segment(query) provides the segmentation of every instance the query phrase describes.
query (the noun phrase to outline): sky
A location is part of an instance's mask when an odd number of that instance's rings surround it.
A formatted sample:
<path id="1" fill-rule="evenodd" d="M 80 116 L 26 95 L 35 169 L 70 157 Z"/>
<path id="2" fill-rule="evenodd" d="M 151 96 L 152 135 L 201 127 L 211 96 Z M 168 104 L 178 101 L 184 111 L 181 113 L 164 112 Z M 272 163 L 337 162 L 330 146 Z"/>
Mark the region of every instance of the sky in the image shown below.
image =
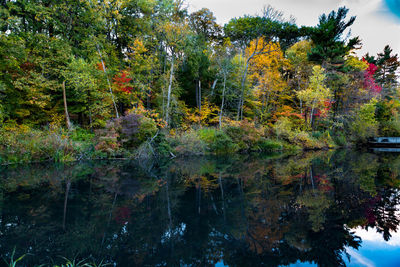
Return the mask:
<path id="1" fill-rule="evenodd" d="M 368 52 L 372 55 L 376 55 L 379 52 L 383 51 L 384 46 L 388 44 L 392 47 L 394 53 L 400 54 L 400 0 L 186 0 L 190 12 L 206 7 L 212 11 L 217 19 L 217 22 L 222 25 L 228 22 L 231 18 L 238 17 L 245 15 L 251 15 L 260 14 L 264 6 L 269 4 L 276 9 L 284 12 L 288 19 L 291 15 L 295 17 L 298 25 L 317 26 L 319 16 L 324 13 L 328 14 L 331 10 L 337 10 L 338 7 L 345 6 L 350 9 L 348 17 L 353 16 L 358 16 L 351 28 L 351 37 L 360 36 L 364 47 L 356 53 L 361 56 Z"/>

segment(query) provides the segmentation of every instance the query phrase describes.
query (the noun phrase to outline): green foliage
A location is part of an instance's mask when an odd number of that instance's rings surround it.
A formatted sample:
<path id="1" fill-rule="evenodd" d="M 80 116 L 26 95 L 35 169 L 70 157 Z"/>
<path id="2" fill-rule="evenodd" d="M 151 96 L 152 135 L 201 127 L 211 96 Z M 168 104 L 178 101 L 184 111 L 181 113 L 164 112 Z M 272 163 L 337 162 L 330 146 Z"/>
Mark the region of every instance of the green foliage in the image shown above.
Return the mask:
<path id="1" fill-rule="evenodd" d="M 65 162 L 79 160 L 83 158 L 91 158 L 93 154 L 93 146 L 90 142 L 74 140 L 69 137 L 68 133 L 58 127 L 52 126 L 48 129 L 44 130 L 37 130 L 24 126 L 6 126 L 0 129 L 0 153 L 3 164 L 17 163 L 37 161 L 46 161 Z"/>
<path id="2" fill-rule="evenodd" d="M 206 153 L 207 149 L 207 145 L 200 137 L 197 132 L 193 130 L 189 130 L 189 131 L 181 133 L 171 138 L 171 147 L 173 148 L 176 155 L 188 156 L 197 155 L 203 155 Z"/>
<path id="3" fill-rule="evenodd" d="M 351 140 L 356 143 L 361 144 L 367 143 L 369 138 L 377 136 L 378 132 L 379 125 L 375 118 L 375 114 L 377 101 L 373 98 L 370 102 L 363 105 L 360 108 L 355 114 L 352 122 L 350 128 Z"/>
<path id="4" fill-rule="evenodd" d="M 340 147 L 344 147 L 348 145 L 347 139 L 345 135 L 345 134 L 341 133 L 343 132 L 340 132 L 336 133 L 333 137 L 333 139 L 336 145 Z"/>
<path id="5" fill-rule="evenodd" d="M 292 123 L 289 118 L 285 117 L 282 117 L 278 119 L 278 120 L 274 125 L 273 127 L 275 131 L 276 136 L 285 140 L 287 140 L 291 138 L 293 134 L 292 129 Z"/>
<path id="6" fill-rule="evenodd" d="M 15 248 L 14 248 L 9 260 L 7 260 L 3 257 L 4 262 L 5 262 L 8 267 L 16 267 L 18 262 L 22 261 L 25 256 L 26 256 L 25 254 L 16 259 L 14 259 L 15 253 Z"/>
<path id="7" fill-rule="evenodd" d="M 207 129 L 202 129 L 198 131 L 201 140 L 202 140 L 207 144 L 208 148 L 212 153 L 221 154 L 229 154 L 237 151 L 238 147 L 237 145 L 233 143 L 232 139 L 223 131 L 215 129 L 209 128 L 205 128 Z"/>
<path id="8" fill-rule="evenodd" d="M 74 141 L 87 142 L 91 142 L 95 136 L 95 134 L 88 130 L 81 128 L 80 129 L 79 127 L 74 129 L 69 133 L 69 137 Z"/>
<path id="9" fill-rule="evenodd" d="M 259 144 L 258 145 L 261 151 L 266 151 L 270 152 L 279 151 L 283 151 L 286 147 L 287 149 L 287 144 L 282 141 L 278 140 L 268 139 L 263 138 L 265 139 L 260 140 Z"/>
<path id="10" fill-rule="evenodd" d="M 130 156 L 139 148 L 147 150 L 156 155 L 168 155 L 175 148 L 183 154 L 226 153 L 279 149 L 270 138 L 281 139 L 291 145 L 310 149 L 331 147 L 331 136 L 324 133 L 341 123 L 341 129 L 354 137 L 335 135 L 335 141 L 343 145 L 348 139 L 364 141 L 377 132 L 376 122 L 364 121 L 365 107 L 358 107 L 379 93 L 367 91 L 365 71 L 369 64 L 354 55 L 352 50 L 360 44 L 358 37 L 347 40 L 344 35 L 356 18 L 346 19 L 349 10 L 344 7 L 321 16 L 317 27 L 299 27 L 291 20 L 284 19 L 283 13 L 268 5 L 261 15 L 247 16 L 232 19 L 222 28 L 211 11 L 205 8 L 190 14 L 181 0 L 77 1 L 3 1 L 0 8 L 0 122 L 17 128 L 1 135 L 1 161 L 6 162 L 41 160 L 69 161 L 84 158 Z M 377 72 L 369 78 L 383 87 L 380 101 L 376 107 L 376 119 L 381 135 L 399 135 L 399 108 L 392 103 L 398 102 L 397 81 L 398 58 L 387 45 L 376 58 L 367 56 L 366 60 L 377 65 Z M 216 127 L 219 121 L 221 131 L 206 129 L 198 131 L 190 130 L 199 126 Z M 74 127 L 67 130 L 60 128 L 67 120 L 67 115 Z M 319 130 L 325 134 L 312 137 L 305 130 Z M 172 131 L 170 136 L 158 132 L 165 125 Z M 350 123 L 342 123 L 352 113 L 359 117 Z M 276 133 L 268 135 L 263 126 L 271 127 Z M 48 125 L 57 125 L 57 132 L 53 129 Z"/>
<path id="11" fill-rule="evenodd" d="M 337 11 L 333 11 L 327 15 L 326 14 L 320 15 L 318 26 L 313 28 L 310 37 L 314 44 L 309 55 L 309 59 L 320 64 L 323 62 L 338 63 L 344 63 L 344 58 L 350 50 L 355 48 L 358 45 L 360 45 L 360 41 L 359 37 L 352 38 L 346 44 L 346 40 L 343 35 L 347 28 L 351 26 L 355 21 L 356 17 L 351 17 L 347 22 L 345 20 L 349 10 L 344 7 L 340 7 Z"/>
<path id="12" fill-rule="evenodd" d="M 238 150 L 242 152 L 251 151 L 259 151 L 260 149 L 258 146 L 264 134 L 264 130 L 261 128 L 256 128 L 254 124 L 247 121 L 243 121 L 237 126 L 226 126 L 223 130 L 233 141 L 238 147 Z"/>

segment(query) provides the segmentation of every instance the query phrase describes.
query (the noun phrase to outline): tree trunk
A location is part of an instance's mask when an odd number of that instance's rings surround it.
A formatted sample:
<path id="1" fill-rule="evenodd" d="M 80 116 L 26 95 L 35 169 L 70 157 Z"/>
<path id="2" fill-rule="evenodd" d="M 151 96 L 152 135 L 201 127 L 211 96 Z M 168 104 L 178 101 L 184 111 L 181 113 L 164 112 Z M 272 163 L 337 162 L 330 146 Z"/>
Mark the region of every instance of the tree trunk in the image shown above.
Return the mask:
<path id="1" fill-rule="evenodd" d="M 224 73 L 223 90 L 222 96 L 222 100 L 220 112 L 219 121 L 219 127 L 221 130 L 222 126 L 222 117 L 224 105 L 225 99 L 226 82 L 226 74 Z"/>
<path id="2" fill-rule="evenodd" d="M 202 91 L 201 88 L 201 82 L 199 79 L 198 83 L 199 95 L 199 112 L 201 112 L 202 101 L 202 97 L 201 92 Z"/>
<path id="3" fill-rule="evenodd" d="M 214 81 L 211 90 L 212 88 L 211 92 L 211 96 L 215 95 L 214 94 L 214 92 L 217 82 L 218 82 L 218 78 L 217 77 Z"/>
<path id="4" fill-rule="evenodd" d="M 199 109 L 199 90 L 198 88 L 199 84 L 197 79 L 196 78 L 195 83 L 196 103 L 197 109 Z"/>
<path id="5" fill-rule="evenodd" d="M 66 125 L 69 131 L 71 128 L 71 124 L 69 115 L 68 110 L 67 103 L 66 90 L 65 85 L 65 81 L 63 81 L 62 85 L 63 91 L 63 95 L 64 107 L 65 113 Z"/>
<path id="6" fill-rule="evenodd" d="M 172 84 L 173 80 L 174 64 L 174 55 L 172 55 L 171 65 L 170 74 L 169 84 L 168 89 L 167 98 L 166 115 L 166 122 L 168 126 L 169 124 L 169 111 L 171 99 Z"/>
<path id="7" fill-rule="evenodd" d="M 314 99 L 312 106 L 310 117 L 310 125 L 312 128 L 313 122 L 313 117 L 315 105 L 315 101 Z"/>
<path id="8" fill-rule="evenodd" d="M 246 61 L 246 65 L 244 73 L 242 78 L 241 85 L 241 95 L 239 99 L 238 107 L 237 112 L 237 120 L 242 119 L 243 117 L 243 111 L 244 99 L 245 83 L 246 81 L 249 64 L 250 61 L 252 57 L 251 57 Z"/>
<path id="9" fill-rule="evenodd" d="M 98 53 L 99 53 L 102 65 L 103 70 L 105 74 L 109 88 L 110 93 L 112 98 L 112 100 L 115 110 L 116 114 L 116 118 L 119 118 L 119 115 L 115 100 L 111 85 L 107 74 L 106 69 L 102 56 L 101 52 L 98 46 L 97 47 Z"/>

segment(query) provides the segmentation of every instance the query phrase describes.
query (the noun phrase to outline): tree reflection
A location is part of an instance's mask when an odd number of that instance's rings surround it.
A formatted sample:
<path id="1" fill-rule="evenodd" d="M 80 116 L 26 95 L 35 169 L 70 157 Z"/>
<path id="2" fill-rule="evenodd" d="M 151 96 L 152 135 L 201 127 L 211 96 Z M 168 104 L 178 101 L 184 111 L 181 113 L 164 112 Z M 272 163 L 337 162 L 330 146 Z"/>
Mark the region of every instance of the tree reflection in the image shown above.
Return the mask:
<path id="1" fill-rule="evenodd" d="M 4 168 L 1 172 L 0 213 L 0 255 L 7 255 L 16 246 L 18 254 L 29 254 L 24 260 L 26 265 L 60 263 L 60 255 L 70 258 L 88 258 L 96 262 L 101 260 L 121 266 L 159 265 L 164 266 L 192 265 L 201 266 L 213 265 L 221 261 L 230 266 L 278 266 L 298 262 L 314 262 L 321 266 L 344 266 L 343 255 L 347 247 L 359 248 L 361 241 L 350 229 L 360 226 L 367 229 L 374 227 L 387 241 L 399 226 L 398 210 L 400 198 L 398 157 L 346 151 L 310 153 L 291 157 L 262 155 L 231 158 L 214 158 L 178 159 L 172 162 L 160 163 L 145 166 L 131 162 L 89 162 L 67 165 L 38 165 Z"/>

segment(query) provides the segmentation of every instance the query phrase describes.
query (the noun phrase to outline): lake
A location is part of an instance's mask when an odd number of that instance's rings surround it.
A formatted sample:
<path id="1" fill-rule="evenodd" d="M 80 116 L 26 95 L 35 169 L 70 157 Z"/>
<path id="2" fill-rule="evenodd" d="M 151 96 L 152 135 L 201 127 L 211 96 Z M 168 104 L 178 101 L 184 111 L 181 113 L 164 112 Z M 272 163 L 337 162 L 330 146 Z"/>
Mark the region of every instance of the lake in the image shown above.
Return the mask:
<path id="1" fill-rule="evenodd" d="M 40 164 L 0 167 L 0 255 L 9 261 L 14 250 L 14 259 L 25 254 L 18 266 L 28 266 L 65 264 L 66 259 L 96 263 L 108 263 L 112 266 L 400 266 L 400 234 L 396 232 L 399 224 L 400 194 L 400 154 L 359 152 L 355 151 L 323 151 L 294 155 L 272 154 L 225 157 L 201 157 L 154 162 L 106 161 L 95 161 L 66 164 Z"/>

